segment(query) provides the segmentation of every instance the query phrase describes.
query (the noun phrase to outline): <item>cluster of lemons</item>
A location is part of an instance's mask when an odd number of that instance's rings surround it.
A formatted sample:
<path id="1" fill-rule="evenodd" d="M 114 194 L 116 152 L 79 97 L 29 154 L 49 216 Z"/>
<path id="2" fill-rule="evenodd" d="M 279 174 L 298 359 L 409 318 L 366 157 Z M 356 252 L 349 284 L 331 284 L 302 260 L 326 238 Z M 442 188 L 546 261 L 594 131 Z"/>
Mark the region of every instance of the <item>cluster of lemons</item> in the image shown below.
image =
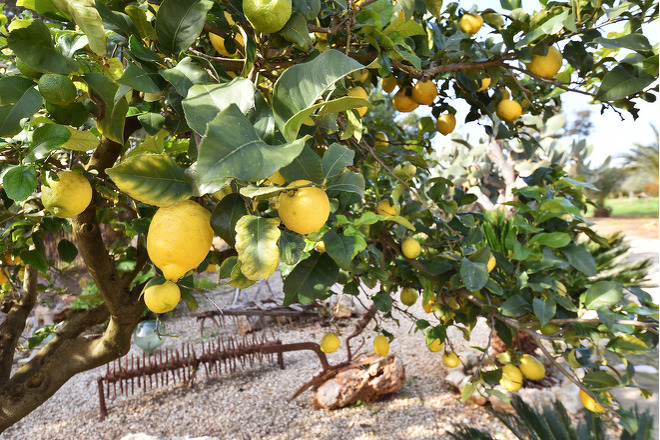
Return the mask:
<path id="1" fill-rule="evenodd" d="M 340 338 L 336 333 L 330 332 L 324 335 L 320 343 L 320 349 L 325 353 L 333 353 L 340 347 Z M 389 343 L 389 339 L 383 335 L 377 335 L 373 340 L 373 349 L 376 354 L 383 357 L 387 356 L 390 350 Z"/>

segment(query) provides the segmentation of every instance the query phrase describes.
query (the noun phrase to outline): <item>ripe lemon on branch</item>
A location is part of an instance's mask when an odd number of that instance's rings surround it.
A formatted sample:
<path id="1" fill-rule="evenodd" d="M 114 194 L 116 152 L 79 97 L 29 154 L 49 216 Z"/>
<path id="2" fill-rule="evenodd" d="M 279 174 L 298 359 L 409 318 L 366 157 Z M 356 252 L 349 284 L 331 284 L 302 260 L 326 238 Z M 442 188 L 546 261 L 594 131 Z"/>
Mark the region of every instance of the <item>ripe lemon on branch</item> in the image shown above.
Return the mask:
<path id="1" fill-rule="evenodd" d="M 411 112 L 416 109 L 420 104 L 412 98 L 412 87 L 408 86 L 399 90 L 394 96 L 392 100 L 392 103 L 395 109 L 400 112 L 405 113 Z"/>
<path id="2" fill-rule="evenodd" d="M 225 45 L 225 39 L 221 36 L 210 32 L 209 37 L 211 43 L 215 49 L 221 56 L 230 57 L 236 55 L 237 51 L 232 52 L 234 53 L 229 53 Z M 234 37 L 235 41 L 241 46 L 245 49 L 245 42 L 243 37 L 241 33 L 237 32 Z M 230 27 L 234 27 L 235 23 L 230 14 L 225 10 L 224 14 L 227 21 Z"/>
<path id="3" fill-rule="evenodd" d="M 519 368 L 511 364 L 506 364 L 502 369 L 502 376 L 500 380 L 500 384 L 509 392 L 514 392 L 519 390 L 522 386 L 523 378 L 522 373 Z"/>
<path id="4" fill-rule="evenodd" d="M 424 105 L 428 105 L 432 104 L 438 94 L 436 85 L 433 81 L 429 80 L 419 81 L 413 86 L 412 93 L 412 99 L 419 104 Z"/>
<path id="5" fill-rule="evenodd" d="M 451 113 L 446 113 L 440 116 L 439 116 L 436 122 L 436 128 L 441 134 L 446 135 L 452 133 L 456 125 L 456 121 L 455 116 Z"/>
<path id="6" fill-rule="evenodd" d="M 499 118 L 505 121 L 512 122 L 518 119 L 522 114 L 522 108 L 520 104 L 516 101 L 508 99 L 503 99 L 497 104 L 496 109 L 496 113 Z"/>
<path id="7" fill-rule="evenodd" d="M 144 293 L 144 300 L 148 309 L 154 313 L 159 314 L 168 312 L 174 309 L 180 300 L 181 296 L 180 289 L 176 283 L 167 280 L 165 283 L 158 285 L 153 285 L 147 288 Z"/>
<path id="8" fill-rule="evenodd" d="M 45 208 L 54 215 L 61 218 L 71 218 L 83 212 L 91 202 L 92 196 L 92 188 L 88 180 L 83 176 L 77 172 L 64 170 L 57 173 L 58 180 L 51 179 L 51 177 L 46 179 L 49 186 L 42 187 L 41 199 Z"/>
<path id="9" fill-rule="evenodd" d="M 550 46 L 546 55 L 534 55 L 532 62 L 526 65 L 529 71 L 538 76 L 548 79 L 553 78 L 561 68 L 563 58 L 561 52 L 553 46 Z"/>
<path id="10" fill-rule="evenodd" d="M 197 267 L 203 262 L 211 247 L 214 234 L 210 224 L 211 215 L 205 208 L 191 200 L 185 200 L 168 207 L 160 207 L 153 218 L 149 227 L 147 239 L 147 251 L 152 262 L 162 271 L 165 278 L 172 281 L 177 281 L 187 272 Z"/>
<path id="11" fill-rule="evenodd" d="M 415 304 L 418 298 L 418 293 L 414 288 L 410 287 L 406 287 L 402 289 L 400 295 L 400 299 L 403 304 L 407 306 L 411 306 Z"/>
<path id="12" fill-rule="evenodd" d="M 464 14 L 459 21 L 459 26 L 462 31 L 469 34 L 475 34 L 479 31 L 483 24 L 483 19 L 480 15 L 476 14 Z"/>
<path id="13" fill-rule="evenodd" d="M 376 208 L 376 213 L 380 215 L 387 216 L 398 216 L 400 212 L 400 209 L 398 205 L 392 205 L 388 199 L 384 199 L 380 201 Z"/>
<path id="14" fill-rule="evenodd" d="M 310 186 L 280 193 L 279 202 L 278 214 L 281 220 L 288 229 L 303 235 L 319 231 L 326 222 L 329 216 L 330 208 L 330 204 L 327 195 L 323 189 Z M 305 180 L 298 180 L 288 184 L 289 188 L 313 184 L 311 181 Z"/>
<path id="15" fill-rule="evenodd" d="M 321 351 L 325 353 L 333 353 L 339 348 L 340 344 L 340 340 L 338 336 L 334 333 L 331 332 L 324 335 L 321 341 L 320 346 Z"/>
<path id="16" fill-rule="evenodd" d="M 418 257 L 421 253 L 421 247 L 418 241 L 412 238 L 407 238 L 402 242 L 401 247 L 402 252 L 406 258 L 410 259 L 414 259 Z"/>
<path id="17" fill-rule="evenodd" d="M 374 338 L 373 346 L 375 353 L 383 357 L 387 356 L 389 352 L 389 341 L 387 337 L 383 335 L 379 335 Z"/>
<path id="18" fill-rule="evenodd" d="M 356 86 L 348 90 L 348 96 L 362 98 L 368 100 L 368 94 L 364 88 L 360 86 Z M 361 117 L 365 115 L 368 111 L 368 107 L 364 106 L 365 107 L 360 107 L 356 108 L 356 109 Z"/>
<path id="19" fill-rule="evenodd" d="M 283 28 L 291 17 L 292 11 L 292 0 L 243 0 L 243 10 L 244 14 L 256 32 L 272 33 L 277 32 Z"/>

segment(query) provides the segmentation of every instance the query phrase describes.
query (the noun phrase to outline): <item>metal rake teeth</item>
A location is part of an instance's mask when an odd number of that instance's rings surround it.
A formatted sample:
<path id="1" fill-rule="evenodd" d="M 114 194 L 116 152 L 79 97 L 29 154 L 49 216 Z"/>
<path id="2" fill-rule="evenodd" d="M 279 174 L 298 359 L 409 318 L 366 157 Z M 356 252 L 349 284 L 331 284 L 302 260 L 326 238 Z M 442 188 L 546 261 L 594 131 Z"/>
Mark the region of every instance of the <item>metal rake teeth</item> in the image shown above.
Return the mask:
<path id="1" fill-rule="evenodd" d="M 282 345 L 281 340 L 269 340 L 264 334 L 241 337 L 215 338 L 204 342 L 199 346 L 187 343 L 176 349 L 166 349 L 147 356 L 144 352 L 141 357 L 132 355 L 121 358 L 106 365 L 106 375 L 97 377 L 101 421 L 107 416 L 106 397 L 110 398 L 112 384 L 112 400 L 117 398 L 117 386 L 121 395 L 133 395 L 136 388 L 143 391 L 182 382 L 192 387 L 198 371 L 202 365 L 207 378 L 232 372 L 239 368 L 254 367 L 256 361 L 261 365 L 265 361 L 272 364 L 276 357 L 280 368 L 284 368 L 282 352 L 266 352 L 265 348 Z"/>

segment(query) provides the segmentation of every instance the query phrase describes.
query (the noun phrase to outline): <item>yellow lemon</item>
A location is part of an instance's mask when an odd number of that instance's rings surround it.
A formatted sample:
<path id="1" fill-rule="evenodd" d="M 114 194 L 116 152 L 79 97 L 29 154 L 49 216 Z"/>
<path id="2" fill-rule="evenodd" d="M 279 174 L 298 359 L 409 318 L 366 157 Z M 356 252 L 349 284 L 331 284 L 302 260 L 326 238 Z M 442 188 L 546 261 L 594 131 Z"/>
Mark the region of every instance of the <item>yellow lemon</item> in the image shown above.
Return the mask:
<path id="1" fill-rule="evenodd" d="M 392 205 L 388 199 L 384 199 L 377 205 L 376 209 L 376 213 L 380 215 L 387 216 L 398 216 L 400 211 L 398 205 Z"/>
<path id="2" fill-rule="evenodd" d="M 147 242 L 147 249 L 150 259 L 162 272 L 165 278 L 172 281 L 177 281 L 187 272 L 197 267 L 204 261 L 211 247 L 214 234 L 210 224 L 211 215 L 205 208 L 191 200 L 185 200 L 168 207 L 160 207 L 155 214 L 148 229 Z"/>
<path id="3" fill-rule="evenodd" d="M 212 195 L 216 200 L 220 201 L 225 197 L 228 195 L 233 193 L 230 183 L 219 190 L 214 192 Z"/>
<path id="4" fill-rule="evenodd" d="M 373 348 L 376 354 L 385 357 L 389 352 L 389 340 L 383 335 L 379 335 L 374 338 L 373 344 Z"/>
<path id="5" fill-rule="evenodd" d="M 243 11 L 245 16 L 256 32 L 272 33 L 277 32 L 283 28 L 291 17 L 292 11 L 292 0 L 243 0 Z"/>
<path id="6" fill-rule="evenodd" d="M 3 268 L 0 268 L 0 285 L 2 285 L 9 281 L 9 280 Z"/>
<path id="7" fill-rule="evenodd" d="M 520 360 L 520 370 L 524 376 L 532 380 L 539 380 L 545 377 L 545 368 L 543 364 L 536 358 L 528 354 L 524 354 Z"/>
<path id="8" fill-rule="evenodd" d="M 560 327 L 555 324 L 549 323 L 544 324 L 540 329 L 542 334 L 546 335 L 550 335 L 555 333 L 559 331 Z"/>
<path id="9" fill-rule="evenodd" d="M 57 173 L 58 180 L 52 180 L 50 177 L 46 179 L 49 186 L 42 187 L 41 199 L 45 208 L 54 215 L 61 218 L 71 218 L 83 212 L 90 204 L 92 197 L 92 188 L 88 180 L 82 175 L 73 171 L 68 171 L 64 170 Z"/>
<path id="10" fill-rule="evenodd" d="M 429 80 L 419 81 L 413 86 L 412 91 L 412 99 L 419 104 L 424 105 L 428 105 L 432 104 L 438 94 L 436 85 L 433 81 Z"/>
<path id="11" fill-rule="evenodd" d="M 225 46 L 225 39 L 217 34 L 209 33 L 209 38 L 213 46 L 218 53 L 222 56 L 227 57 L 231 57 L 237 54 L 237 51 L 229 53 Z M 236 33 L 235 38 L 236 42 L 241 46 L 245 47 L 245 43 L 243 37 L 240 33 Z"/>
<path id="12" fill-rule="evenodd" d="M 340 338 L 334 333 L 331 332 L 324 335 L 321 341 L 320 346 L 321 351 L 325 353 L 333 353 L 339 348 L 340 344 Z"/>
<path id="13" fill-rule="evenodd" d="M 444 347 L 444 342 L 441 342 L 439 338 L 435 338 L 431 343 L 427 344 L 427 348 L 432 352 L 437 352 L 441 351 Z"/>
<path id="14" fill-rule="evenodd" d="M 454 129 L 456 125 L 456 121 L 455 116 L 451 113 L 446 113 L 437 118 L 436 127 L 439 132 L 444 135 L 450 134 Z"/>
<path id="15" fill-rule="evenodd" d="M 330 205 L 328 197 L 324 190 L 316 187 L 311 186 L 281 193 L 279 197 L 279 202 L 278 215 L 285 226 L 290 230 L 304 235 L 310 233 L 319 231 L 325 224 L 329 216 L 330 210 Z M 301 186 L 313 183 L 306 180 L 298 180 L 287 185 L 291 187 Z"/>
<path id="16" fill-rule="evenodd" d="M 492 255 L 491 255 L 487 263 L 487 268 L 489 273 L 495 268 L 496 264 L 496 260 L 494 256 Z"/>
<path id="17" fill-rule="evenodd" d="M 412 98 L 412 87 L 407 87 L 400 90 L 396 93 L 392 99 L 392 103 L 395 109 L 400 112 L 405 113 L 411 112 L 416 109 L 420 104 Z"/>
<path id="18" fill-rule="evenodd" d="M 402 252 L 406 258 L 410 259 L 414 259 L 418 257 L 421 253 L 421 247 L 418 241 L 412 238 L 407 238 L 402 242 L 401 246 Z"/>
<path id="19" fill-rule="evenodd" d="M 512 100 L 507 99 L 503 99 L 497 104 L 496 111 L 497 116 L 501 119 L 505 121 L 511 122 L 517 120 L 522 114 L 522 109 L 521 105 L 517 102 Z"/>
<path id="20" fill-rule="evenodd" d="M 354 73 L 354 76 L 358 82 L 364 82 L 368 79 L 369 75 L 369 73 L 368 69 L 360 69 L 360 70 Z"/>
<path id="21" fill-rule="evenodd" d="M 387 134 L 383 132 L 377 132 L 374 137 L 375 138 L 374 147 L 377 149 L 386 148 L 389 144 L 389 140 Z"/>
<path id="22" fill-rule="evenodd" d="M 363 98 L 368 100 L 368 95 L 366 91 L 363 87 L 359 86 L 352 88 L 348 90 L 348 96 L 355 97 Z M 364 106 L 366 107 L 362 107 L 356 108 L 356 109 L 361 117 L 365 115 L 368 111 L 368 107 Z"/>
<path id="23" fill-rule="evenodd" d="M 455 352 L 445 352 L 443 355 L 443 363 L 449 368 L 454 368 L 458 366 L 459 366 L 460 362 L 459 358 Z"/>
<path id="24" fill-rule="evenodd" d="M 144 291 L 144 300 L 148 309 L 157 314 L 165 313 L 173 310 L 181 299 L 181 295 L 180 290 L 177 284 L 167 280 L 164 284 L 151 286 Z"/>
<path id="25" fill-rule="evenodd" d="M 385 93 L 389 93 L 393 92 L 396 87 L 398 86 L 398 82 L 395 76 L 391 75 L 386 77 L 382 78 L 381 82 L 381 86 L 383 90 Z"/>
<path id="26" fill-rule="evenodd" d="M 320 241 L 316 243 L 315 247 L 316 251 L 320 253 L 324 253 L 326 252 L 326 248 L 324 242 L 325 241 Z"/>
<path id="27" fill-rule="evenodd" d="M 481 86 L 475 91 L 480 92 L 484 90 L 489 87 L 491 83 L 491 79 L 489 78 L 484 78 L 482 79 L 481 80 Z"/>
<path id="28" fill-rule="evenodd" d="M 273 183 L 277 185 L 282 186 L 286 183 L 286 179 L 284 177 L 280 172 L 281 171 L 276 171 L 275 173 L 270 176 L 267 180 L 267 184 Z"/>
<path id="29" fill-rule="evenodd" d="M 603 413 L 605 410 L 605 408 L 593 398 L 583 390 L 580 390 L 579 395 L 580 400 L 584 407 L 588 410 L 592 412 L 599 413 Z"/>
<path id="30" fill-rule="evenodd" d="M 562 55 L 560 51 L 551 45 L 548 49 L 547 55 L 534 55 L 532 62 L 527 65 L 527 69 L 535 75 L 548 79 L 553 78 L 560 69 L 563 61 Z"/>
<path id="31" fill-rule="evenodd" d="M 464 14 L 459 21 L 459 26 L 462 31 L 469 34 L 475 34 L 479 31 L 483 24 L 483 19 L 480 15 L 474 14 Z"/>
<path id="32" fill-rule="evenodd" d="M 502 368 L 502 377 L 500 380 L 500 384 L 509 392 L 514 392 L 518 390 L 522 387 L 523 378 L 520 369 L 514 365 L 508 364 Z"/>
<path id="33" fill-rule="evenodd" d="M 415 304 L 418 298 L 418 293 L 414 288 L 410 287 L 406 287 L 402 289 L 400 295 L 400 299 L 403 304 L 407 306 L 411 306 Z"/>

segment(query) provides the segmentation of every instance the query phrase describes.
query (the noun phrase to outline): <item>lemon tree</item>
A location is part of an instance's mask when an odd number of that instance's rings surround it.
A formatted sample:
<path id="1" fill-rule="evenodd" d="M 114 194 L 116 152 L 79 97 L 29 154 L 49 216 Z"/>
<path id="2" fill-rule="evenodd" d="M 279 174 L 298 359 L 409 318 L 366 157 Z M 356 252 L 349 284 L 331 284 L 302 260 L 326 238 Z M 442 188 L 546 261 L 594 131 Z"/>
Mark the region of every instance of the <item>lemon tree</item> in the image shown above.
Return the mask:
<path id="1" fill-rule="evenodd" d="M 162 311 L 178 304 L 175 286 L 187 308 L 197 307 L 194 272 L 219 267 L 220 282 L 240 289 L 273 276 L 283 277 L 284 304 L 321 302 L 336 293 L 356 296 L 367 290 L 372 319 L 363 330 L 380 356 L 389 354 L 391 316 L 398 308 L 421 335 L 419 350 L 452 348 L 446 329 L 455 327 L 466 337 L 482 317 L 507 347 L 498 359 L 482 356 L 462 394 L 493 393 L 500 382 L 510 391 L 525 385 L 522 378 L 540 377 L 540 367 L 513 342 L 530 337 L 550 364 L 577 385 L 603 415 L 615 412 L 626 430 L 636 431 L 634 415 L 614 401 L 610 389 L 637 385 L 630 355 L 649 353 L 658 343 L 658 307 L 639 285 L 644 273 L 625 277 L 601 260 L 609 241 L 592 230 L 586 218 L 588 180 L 560 166 L 552 138 L 560 128 L 563 93 L 586 95 L 602 111 L 637 117 L 639 100 L 655 101 L 659 51 L 645 34 L 658 16 L 652 2 L 549 2 L 534 10 L 503 1 L 500 11 L 440 2 L 355 2 L 256 0 L 240 2 L 155 0 L 141 3 L 65 1 L 22 3 L 50 21 L 0 16 L 3 69 L 0 75 L 0 196 L 2 200 L 0 256 L 21 262 L 4 265 L 0 295 L 9 313 L 0 315 L 0 432 L 27 415 L 76 374 L 114 360 L 129 349 L 132 332 L 147 307 Z M 72 313 L 59 335 L 60 344 L 41 351 L 19 375 L 10 369 L 30 310 L 43 292 L 63 293 L 55 277 L 71 263 L 87 268 L 100 300 L 96 306 Z M 456 145 L 486 154 L 484 147 L 461 139 L 457 132 L 472 122 L 482 128 L 490 156 L 539 158 L 520 167 L 496 166 L 452 156 Z M 483 191 L 478 182 L 495 181 L 506 171 L 506 216 L 481 211 L 478 207 L 497 201 L 501 190 Z M 347 362 L 372 351 L 348 342 Z M 606 354 L 630 365 L 625 373 L 611 371 Z M 407 253 L 399 245 L 412 236 L 424 252 Z M 452 132 L 452 144 L 435 150 L 436 138 Z M 104 328 L 98 339 L 84 337 L 90 328 Z M 457 111 L 459 101 L 468 108 L 467 116 Z M 470 174 L 451 174 L 465 166 Z M 424 312 L 412 312 L 418 300 Z M 212 241 L 227 243 L 219 251 Z"/>

